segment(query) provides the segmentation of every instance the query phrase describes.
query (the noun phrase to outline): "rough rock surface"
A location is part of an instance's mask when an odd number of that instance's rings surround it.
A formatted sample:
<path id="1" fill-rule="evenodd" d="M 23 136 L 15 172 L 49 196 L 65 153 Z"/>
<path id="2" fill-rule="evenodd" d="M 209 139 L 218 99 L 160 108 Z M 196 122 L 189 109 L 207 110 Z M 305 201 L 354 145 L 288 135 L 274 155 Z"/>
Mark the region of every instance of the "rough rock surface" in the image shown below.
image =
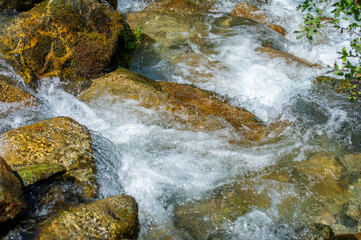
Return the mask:
<path id="1" fill-rule="evenodd" d="M 92 151 L 91 146 L 92 142 L 89 130 L 75 121 L 67 117 L 57 117 L 27 126 L 11 130 L 0 135 L 0 152 L 9 165 L 31 165 L 44 163 L 60 165 L 66 168 L 68 172 L 66 175 L 75 179 L 75 181 L 81 185 L 85 194 L 91 197 L 96 195 L 97 186 L 95 177 L 96 169 L 95 162 L 92 156 Z"/>
<path id="2" fill-rule="evenodd" d="M 259 140 L 262 136 L 265 126 L 258 118 L 248 111 L 230 105 L 218 98 L 214 93 L 202 90 L 190 85 L 185 85 L 161 81 L 156 81 L 125 69 L 118 69 L 117 71 L 108 74 L 100 78 L 93 80 L 92 86 L 86 91 L 80 95 L 80 99 L 91 103 L 100 100 L 102 105 L 108 102 L 118 101 L 122 102 L 128 99 L 132 99 L 138 101 L 140 106 L 157 110 L 160 115 L 164 115 L 173 120 L 182 124 L 183 128 L 188 128 L 195 131 L 204 130 L 212 130 L 219 129 L 226 126 L 225 121 L 243 134 L 246 139 L 251 140 Z"/>
<path id="3" fill-rule="evenodd" d="M 59 215 L 49 222 L 44 223 L 40 230 L 39 238 L 40 240 L 63 239 L 106 239 L 110 240 L 127 239 L 136 239 L 139 232 L 139 225 L 137 204 L 132 197 L 125 195 L 120 195 L 104 199 L 85 205 L 81 205 L 68 211 L 61 212 Z"/>
<path id="4" fill-rule="evenodd" d="M 21 188 L 21 185 L 19 180 L 13 173 L 9 166 L 1 156 L 0 158 L 0 233 L 2 233 L 3 229 L 8 227 L 5 226 L 6 222 L 12 220 L 20 214 L 21 214 L 26 207 L 25 198 Z"/>
<path id="5" fill-rule="evenodd" d="M 31 87 L 35 88 L 43 77 L 59 77 L 68 84 L 65 89 L 75 94 L 90 85 L 90 79 L 97 77 L 106 70 L 121 65 L 127 67 L 134 49 L 128 47 L 134 39 L 134 35 L 119 13 L 107 3 L 102 3 L 95 0 L 47 0 L 37 5 L 29 11 L 19 15 L 2 24 L 0 31 L 0 51 L 5 59 L 9 62 Z"/>
<path id="6" fill-rule="evenodd" d="M 21 103 L 21 101 L 24 105 L 29 106 L 36 105 L 37 101 L 34 96 L 33 96 L 22 89 L 10 83 L 8 79 L 5 77 L 0 75 L 0 102 L 9 103 Z"/>

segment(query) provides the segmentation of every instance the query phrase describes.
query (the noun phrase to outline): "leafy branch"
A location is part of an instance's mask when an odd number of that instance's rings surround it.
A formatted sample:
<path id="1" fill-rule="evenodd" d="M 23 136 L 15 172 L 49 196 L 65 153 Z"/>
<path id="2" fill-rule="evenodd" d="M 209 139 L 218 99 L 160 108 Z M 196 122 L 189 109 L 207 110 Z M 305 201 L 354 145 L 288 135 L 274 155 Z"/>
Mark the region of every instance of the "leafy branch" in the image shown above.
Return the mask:
<path id="1" fill-rule="evenodd" d="M 308 11 L 304 18 L 304 22 L 301 26 L 301 30 L 295 32 L 301 34 L 298 38 L 306 37 L 311 44 L 313 41 L 313 36 L 317 34 L 319 30 L 323 27 L 322 21 L 326 19 L 331 23 L 333 27 L 340 31 L 340 33 L 347 33 L 351 37 L 350 50 L 344 48 L 339 52 L 342 62 L 341 66 L 335 63 L 334 68 L 335 69 L 334 73 L 339 76 L 343 77 L 344 81 L 348 81 L 353 83 L 351 88 L 349 90 L 351 100 L 355 100 L 361 97 L 361 33 L 360 29 L 361 17 L 361 9 L 360 0 L 306 0 L 297 8 L 303 12 Z M 333 18 L 328 18 L 324 15 L 326 11 L 331 14 L 333 14 Z M 342 19 L 348 22 L 346 27 L 340 25 Z"/>

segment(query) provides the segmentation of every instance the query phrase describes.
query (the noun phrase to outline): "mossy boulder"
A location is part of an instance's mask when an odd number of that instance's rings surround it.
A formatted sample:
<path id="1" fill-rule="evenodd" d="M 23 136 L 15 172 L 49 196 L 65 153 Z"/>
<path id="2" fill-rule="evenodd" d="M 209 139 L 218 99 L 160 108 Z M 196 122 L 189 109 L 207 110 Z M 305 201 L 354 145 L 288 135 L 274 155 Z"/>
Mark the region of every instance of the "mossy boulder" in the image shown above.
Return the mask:
<path id="1" fill-rule="evenodd" d="M 119 195 L 97 201 L 86 205 L 82 205 L 60 213 L 59 215 L 52 220 L 44 223 L 40 229 L 39 234 L 39 240 L 80 239 L 106 239 L 110 240 L 125 239 L 136 239 L 138 235 L 140 227 L 139 225 L 137 204 L 132 197 L 125 195 Z"/>
<path id="2" fill-rule="evenodd" d="M 265 12 L 261 10 L 256 6 L 252 4 L 243 2 L 241 2 L 236 5 L 232 12 L 232 16 L 237 17 L 243 17 L 251 19 L 272 29 L 280 34 L 284 36 L 286 35 L 286 30 L 282 27 L 279 25 L 274 24 L 269 20 L 269 16 L 267 16 Z"/>
<path id="3" fill-rule="evenodd" d="M 65 167 L 61 165 L 52 164 L 44 163 L 38 163 L 40 164 L 24 165 L 16 165 L 11 168 L 18 173 L 21 178 L 23 182 L 25 187 L 26 187 L 39 181 L 48 179 L 49 178 L 56 175 L 60 175 L 65 173 L 66 171 Z"/>
<path id="4" fill-rule="evenodd" d="M 42 79 L 48 77 L 59 77 L 66 84 L 65 89 L 70 92 L 76 94 L 90 85 L 90 79 L 98 77 L 105 71 L 120 66 L 129 66 L 134 49 L 129 47 L 134 39 L 134 35 L 119 13 L 109 4 L 94 0 L 47 0 L 37 5 L 29 11 L 19 15 L 2 24 L 0 31 L 0 51 L 4 57 L 24 79 L 27 84 L 34 88 L 38 86 Z"/>
<path id="5" fill-rule="evenodd" d="M 29 10 L 36 4 L 41 2 L 45 0 L 0 0 L 0 10 L 8 10 L 6 11 L 16 10 L 17 12 L 21 12 Z"/>
<path id="6" fill-rule="evenodd" d="M 53 164 L 62 166 L 67 170 L 66 177 L 72 179 L 81 186 L 84 196 L 92 197 L 96 196 L 97 190 L 97 185 L 95 176 L 96 172 L 96 165 L 92 155 L 92 151 L 91 147 L 92 141 L 89 130 L 70 118 L 66 117 L 58 117 L 52 119 L 46 120 L 27 126 L 11 130 L 0 135 L 0 152 L 9 165 L 13 166 L 22 165 L 38 165 L 40 169 L 42 163 Z"/>
<path id="7" fill-rule="evenodd" d="M 116 101 L 123 102 L 130 99 L 137 101 L 140 106 L 156 110 L 159 115 L 163 117 L 163 125 L 171 124 L 175 127 L 197 131 L 203 131 L 216 130 L 230 125 L 240 131 L 247 140 L 259 140 L 262 136 L 265 126 L 255 115 L 243 109 L 233 106 L 222 100 L 215 94 L 211 92 L 199 89 L 193 86 L 174 83 L 163 81 L 156 81 L 123 68 L 94 80 L 91 87 L 80 95 L 81 100 L 88 102 L 96 107 L 98 101 L 101 108 Z"/>
<path id="8" fill-rule="evenodd" d="M 5 161 L 1 156 L 0 158 L 0 235 L 4 230 L 10 227 L 6 225 L 10 222 L 8 221 L 14 220 L 18 216 L 25 210 L 26 206 L 25 198 L 22 190 L 20 181 L 13 173 L 9 165 Z"/>

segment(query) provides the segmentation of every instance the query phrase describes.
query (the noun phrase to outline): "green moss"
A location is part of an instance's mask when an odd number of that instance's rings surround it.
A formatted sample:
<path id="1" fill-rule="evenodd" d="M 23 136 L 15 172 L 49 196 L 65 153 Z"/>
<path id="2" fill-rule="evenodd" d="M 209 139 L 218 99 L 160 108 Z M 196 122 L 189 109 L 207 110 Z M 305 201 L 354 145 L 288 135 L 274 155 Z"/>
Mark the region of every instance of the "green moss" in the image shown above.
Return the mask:
<path id="1" fill-rule="evenodd" d="M 12 169 L 18 172 L 23 181 L 25 186 L 27 186 L 35 183 L 41 180 L 44 180 L 56 174 L 62 174 L 66 172 L 65 168 L 62 166 L 54 164 L 43 163 L 39 163 L 41 164 L 27 165 L 13 166 Z"/>

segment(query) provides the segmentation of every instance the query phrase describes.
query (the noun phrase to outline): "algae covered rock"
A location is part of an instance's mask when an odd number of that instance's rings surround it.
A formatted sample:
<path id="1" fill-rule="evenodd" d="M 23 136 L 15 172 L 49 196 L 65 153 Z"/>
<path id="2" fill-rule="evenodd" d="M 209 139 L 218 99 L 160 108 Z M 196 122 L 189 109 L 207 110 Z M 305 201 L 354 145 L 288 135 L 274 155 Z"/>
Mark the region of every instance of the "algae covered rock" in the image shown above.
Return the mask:
<path id="1" fill-rule="evenodd" d="M 9 165 L 5 161 L 1 156 L 0 158 L 0 234 L 5 228 L 9 228 L 6 225 L 7 222 L 12 220 L 22 213 L 26 207 L 25 198 L 21 186 L 19 179 L 14 175 Z"/>
<path id="2" fill-rule="evenodd" d="M 125 195 L 119 195 L 97 201 L 86 205 L 82 205 L 60 213 L 59 215 L 52 220 L 44 223 L 39 232 L 39 240 L 64 239 L 106 239 L 110 240 L 123 239 L 136 239 L 139 232 L 139 225 L 137 204 L 132 197 Z"/>
<path id="3" fill-rule="evenodd" d="M 37 5 L 32 9 L 5 22 L 0 30 L 0 51 L 4 57 L 24 79 L 27 84 L 35 89 L 43 77 L 60 77 L 66 84 L 65 89 L 72 93 L 78 93 L 90 84 L 90 79 L 97 77 L 104 71 L 121 65 L 128 66 L 134 49 L 129 47 L 134 39 L 134 35 L 119 13 L 107 3 L 94 0 L 85 1 L 81 0 L 47 0 Z"/>
<path id="4" fill-rule="evenodd" d="M 185 85 L 163 81 L 156 81 L 125 69 L 119 69 L 93 81 L 91 87 L 80 95 L 80 99 L 96 106 L 98 100 L 101 108 L 104 108 L 105 104 L 115 103 L 113 101 L 123 102 L 126 100 L 136 100 L 140 106 L 156 110 L 158 115 L 164 117 L 162 121 L 164 125 L 171 124 L 180 123 L 180 128 L 189 129 L 196 131 L 202 130 L 204 131 L 220 129 L 230 125 L 240 131 L 247 140 L 259 140 L 262 136 L 265 126 L 258 118 L 248 111 L 230 105 L 224 101 L 220 100 L 214 93 L 208 91 L 202 90 L 190 85 Z"/>
<path id="5" fill-rule="evenodd" d="M 0 152 L 9 165 L 13 166 L 20 165 L 36 165 L 44 163 L 64 166 L 68 172 L 66 176 L 73 178 L 83 187 L 83 193 L 91 197 L 96 196 L 96 181 L 95 177 L 96 171 L 96 167 L 95 162 L 92 156 L 92 151 L 91 147 L 92 141 L 89 130 L 70 118 L 66 117 L 57 117 L 27 126 L 11 130 L 0 135 Z"/>
<path id="6" fill-rule="evenodd" d="M 12 169 L 18 173 L 21 178 L 23 182 L 25 187 L 26 187 L 37 182 L 41 180 L 45 180 L 55 175 L 57 175 L 64 174 L 66 171 L 65 167 L 61 165 L 52 164 L 44 163 L 40 163 L 38 164 L 13 166 Z"/>

